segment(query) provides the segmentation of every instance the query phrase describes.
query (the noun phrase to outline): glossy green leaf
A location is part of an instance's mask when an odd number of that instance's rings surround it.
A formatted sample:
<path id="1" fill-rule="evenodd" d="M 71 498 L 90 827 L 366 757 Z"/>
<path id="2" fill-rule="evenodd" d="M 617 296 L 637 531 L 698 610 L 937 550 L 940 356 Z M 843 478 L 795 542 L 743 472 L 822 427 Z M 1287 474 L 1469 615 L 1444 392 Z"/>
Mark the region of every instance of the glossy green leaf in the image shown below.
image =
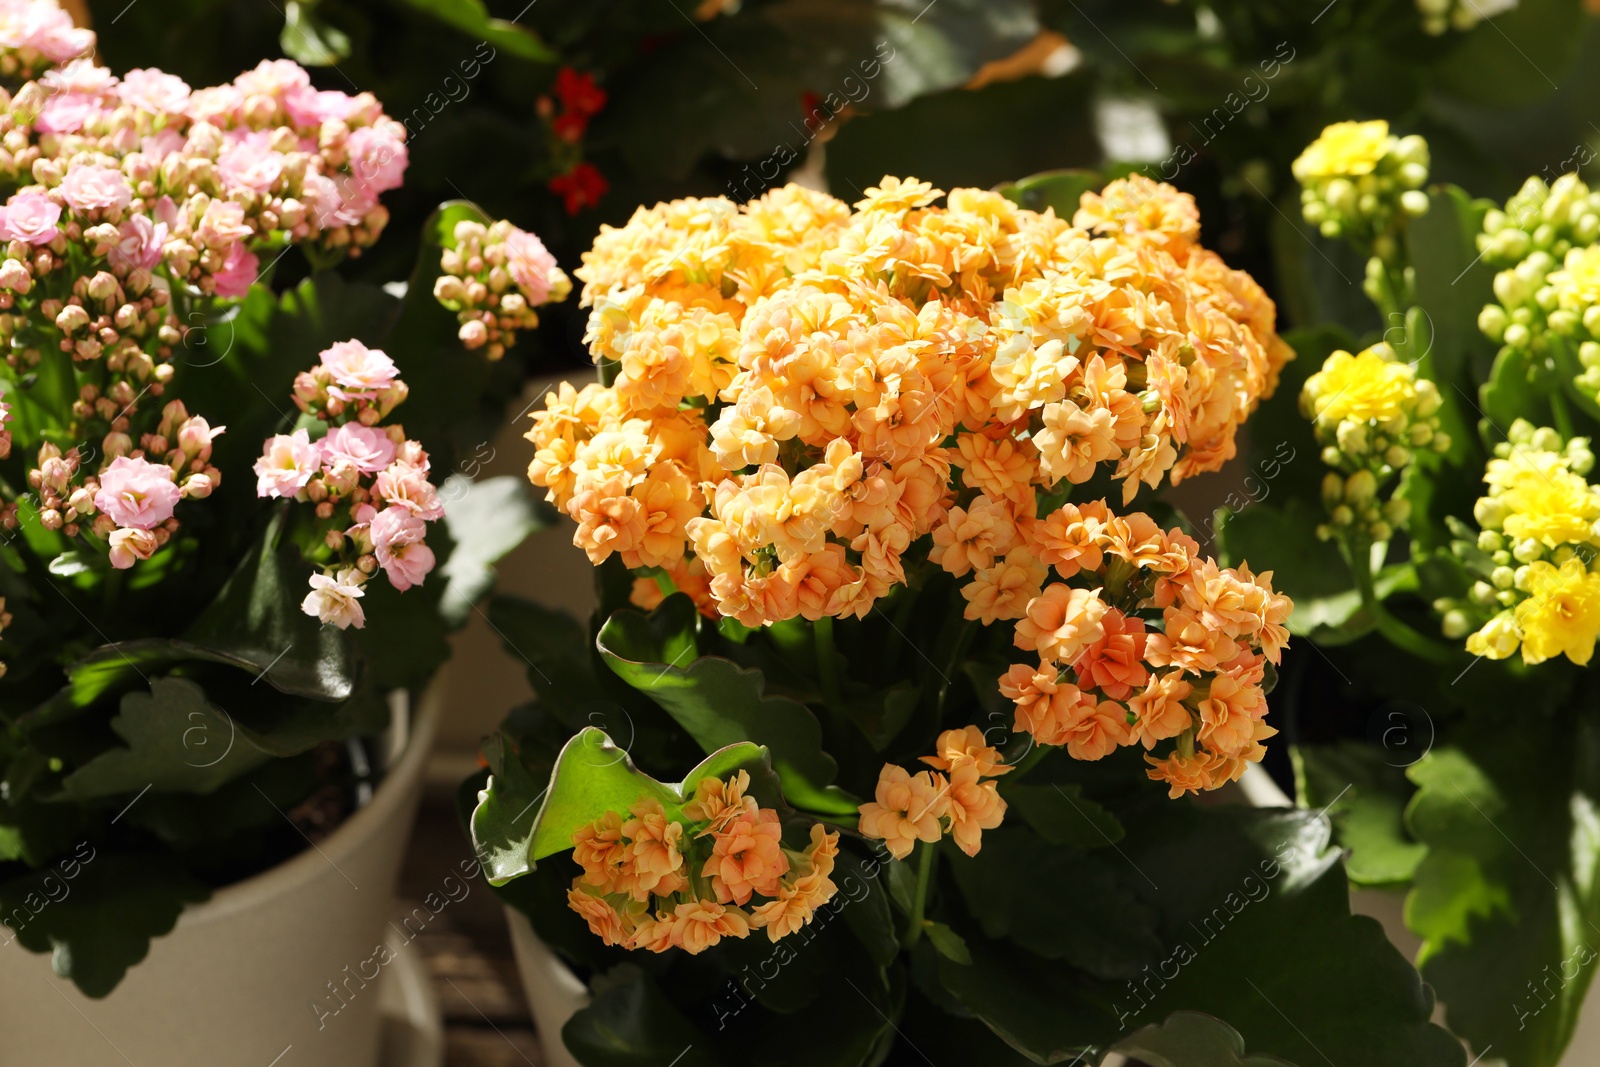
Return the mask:
<path id="1" fill-rule="evenodd" d="M 1549 1067 L 1562 1059 L 1600 958 L 1600 753 L 1600 726 L 1593 721 L 1592 686 L 1552 712 L 1527 708 L 1513 731 L 1489 716 L 1456 725 L 1448 739 L 1408 771 L 1419 789 L 1405 813 L 1409 829 L 1429 849 L 1406 903 L 1406 924 L 1425 939 L 1420 956 L 1424 975 L 1438 990 L 1451 1026 L 1478 1049 L 1490 1047 L 1516 1067 Z"/>
<path id="2" fill-rule="evenodd" d="M 1103 176 L 1092 170 L 1065 169 L 1040 173 L 998 187 L 997 191 L 1023 208 L 1041 213 L 1052 208 L 1056 216 L 1070 222 L 1076 213 L 1083 193 L 1093 191 L 1098 192 L 1105 183 Z"/>
<path id="3" fill-rule="evenodd" d="M 1000 781 L 1000 793 L 1029 826 L 1048 842 L 1086 851 L 1114 844 L 1123 838 L 1125 831 L 1118 819 L 1104 807 L 1082 795 L 1082 786 L 1075 783 L 1062 785 L 1010 784 L 1003 777 Z"/>
<path id="4" fill-rule="evenodd" d="M 1427 847 L 1411 838 L 1403 823 L 1403 810 L 1414 789 L 1406 779 L 1403 762 L 1390 763 L 1396 754 L 1386 747 L 1351 741 L 1333 745 L 1299 745 L 1292 749 L 1301 803 L 1326 813 L 1332 820 L 1339 845 L 1348 850 L 1346 868 L 1352 883 L 1374 886 L 1391 885 L 1409 880 L 1427 853 Z"/>
<path id="5" fill-rule="evenodd" d="M 1194 1012 L 1176 1012 L 1163 1023 L 1147 1025 L 1113 1046 L 1114 1051 L 1152 1067 L 1292 1067 L 1286 1061 L 1270 1056 L 1247 1055 L 1243 1037 L 1221 1020 Z"/>
<path id="6" fill-rule="evenodd" d="M 808 707 L 788 698 L 764 695 L 765 681 L 759 670 L 741 668 L 730 660 L 714 656 L 694 657 L 692 612 L 682 611 L 687 597 L 673 597 L 648 616 L 632 610 L 616 611 L 601 629 L 597 643 L 606 662 L 617 675 L 661 705 L 707 752 L 750 740 L 769 749 L 789 801 L 804 810 L 853 815 L 858 802 L 830 784 L 837 769 L 832 758 L 823 751 L 821 727 Z"/>
<path id="7" fill-rule="evenodd" d="M 518 476 L 504 476 L 475 481 L 456 474 L 442 484 L 439 495 L 445 506 L 445 523 L 456 546 L 433 580 L 447 583 L 439 608 L 448 626 L 458 627 L 464 623 L 481 597 L 491 589 L 496 577 L 493 565 L 523 542 L 530 534 L 547 526 L 551 513 L 538 505 L 525 478 Z"/>
<path id="8" fill-rule="evenodd" d="M 121 794 L 136 794 L 148 787 L 158 792 L 206 794 L 271 758 L 250 741 L 227 712 L 209 703 L 202 688 L 191 680 L 173 677 L 153 678 L 148 693 L 131 692 L 122 698 L 120 711 L 112 720 L 111 727 L 128 747 L 111 749 L 70 774 L 62 784 L 68 796 L 80 802 Z"/>
<path id="9" fill-rule="evenodd" d="M 55 974 L 71 980 L 85 995 L 98 998 L 109 994 L 129 968 L 145 958 L 151 940 L 171 931 L 185 905 L 207 900 L 210 890 L 167 859 L 150 854 L 104 854 L 86 842 L 52 866 L 0 882 L 0 912 L 22 946 L 34 952 L 52 952 Z"/>
<path id="10" fill-rule="evenodd" d="M 542 63 L 554 63 L 560 57 L 532 30 L 512 20 L 491 17 L 483 0 L 404 0 L 407 4 L 436 18 L 459 31 L 487 42 L 519 58 Z"/>

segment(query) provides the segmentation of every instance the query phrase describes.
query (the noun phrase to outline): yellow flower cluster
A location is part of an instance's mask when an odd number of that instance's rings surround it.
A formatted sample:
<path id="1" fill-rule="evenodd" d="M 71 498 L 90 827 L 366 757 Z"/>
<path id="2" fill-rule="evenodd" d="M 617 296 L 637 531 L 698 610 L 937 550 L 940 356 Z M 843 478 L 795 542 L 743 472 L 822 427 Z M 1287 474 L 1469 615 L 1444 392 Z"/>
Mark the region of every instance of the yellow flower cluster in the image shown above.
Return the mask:
<path id="1" fill-rule="evenodd" d="M 953 574 L 990 571 L 1020 542 L 1019 528 L 1036 518 L 1038 492 L 1086 482 L 1100 470 L 1121 481 L 1124 503 L 1141 488 L 1216 468 L 1233 455 L 1237 426 L 1272 389 L 1290 350 L 1274 332 L 1274 306 L 1254 281 L 1197 244 L 1198 215 L 1191 197 L 1139 176 L 1085 196 L 1073 221 L 1021 209 L 998 194 L 963 188 L 944 195 L 924 182 L 886 178 L 852 209 L 832 197 L 788 185 L 740 207 L 724 199 L 682 200 L 641 210 L 621 229 L 604 228 L 577 273 L 590 316 L 587 340 L 610 386 L 561 387 L 534 418 L 531 478 L 579 523 L 575 540 L 597 564 L 616 552 L 630 568 L 657 568 L 703 607 L 752 626 L 793 617 L 859 616 L 904 579 L 903 558 L 917 540 L 932 534 Z M 1017 618 L 1026 602 L 1005 591 L 1019 563 L 1005 562 L 1007 573 L 981 578 L 1002 604 L 978 609 L 989 617 Z"/>
<path id="2" fill-rule="evenodd" d="M 1539 178 L 1530 178 L 1502 210 L 1489 210 L 1477 242 L 1486 262 L 1501 269 L 1493 280 L 1497 303 L 1487 305 L 1479 315 L 1479 327 L 1485 335 L 1531 361 L 1554 361 L 1590 400 L 1600 401 L 1600 190 L 1592 190 L 1572 172 L 1547 185 Z"/>
<path id="3" fill-rule="evenodd" d="M 1302 413 L 1312 420 L 1325 464 L 1336 469 L 1325 477 L 1322 494 L 1332 522 L 1318 527 L 1319 538 L 1327 539 L 1358 525 L 1372 540 L 1385 541 L 1409 519 L 1409 502 L 1403 499 L 1378 500 L 1378 492 L 1393 475 L 1411 463 L 1415 450 L 1447 451 L 1451 438 L 1439 429 L 1438 413 L 1443 402 L 1433 382 L 1418 376 L 1414 367 L 1399 361 L 1392 347 L 1381 341 L 1357 354 L 1336 350 L 1307 381 L 1300 398 Z"/>
<path id="4" fill-rule="evenodd" d="M 1293 174 L 1302 186 L 1303 217 L 1328 238 L 1347 237 L 1374 246 L 1372 250 L 1386 260 L 1392 251 L 1393 233 L 1408 217 L 1426 214 L 1429 199 L 1423 189 L 1428 179 L 1430 155 L 1426 141 L 1419 136 L 1395 137 L 1384 120 L 1364 122 L 1340 122 L 1326 127 L 1292 164 Z"/>
<path id="5" fill-rule="evenodd" d="M 1494 659 L 1506 659 L 1520 649 L 1525 663 L 1536 664 L 1562 654 L 1576 664 L 1588 664 L 1600 633 L 1600 574 L 1594 570 L 1600 548 L 1600 489 L 1585 480 L 1595 461 L 1586 438 L 1563 442 L 1558 432 L 1519 420 L 1509 432 L 1510 441 L 1498 445 L 1484 476 L 1490 492 L 1476 503 L 1474 514 L 1482 529 L 1477 548 L 1488 554 L 1494 569 L 1476 584 L 1465 604 L 1445 604 L 1445 633 L 1458 637 L 1478 619 L 1493 612 L 1466 641 L 1468 652 Z"/>
<path id="6" fill-rule="evenodd" d="M 778 811 L 761 807 L 749 793 L 749 772 L 741 771 L 729 779 L 703 778 L 678 819 L 670 816 L 659 800 L 646 796 L 631 806 L 627 816 L 611 811 L 573 834 L 574 858 L 583 869 L 568 891 L 569 905 L 606 944 L 661 953 L 675 947 L 694 955 L 719 943 L 723 937 L 744 938 L 753 929 L 764 929 L 774 943 L 810 922 L 816 909 L 834 897 L 837 888 L 831 877 L 840 836 L 815 823 L 805 849 L 786 848 Z"/>

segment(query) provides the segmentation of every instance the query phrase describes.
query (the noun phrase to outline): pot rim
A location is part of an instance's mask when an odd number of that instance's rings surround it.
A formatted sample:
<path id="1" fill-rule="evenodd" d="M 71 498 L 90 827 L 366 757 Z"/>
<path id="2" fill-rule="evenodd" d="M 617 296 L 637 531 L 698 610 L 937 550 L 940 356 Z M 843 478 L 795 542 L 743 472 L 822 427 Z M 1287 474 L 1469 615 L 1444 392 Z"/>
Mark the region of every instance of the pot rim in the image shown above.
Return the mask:
<path id="1" fill-rule="evenodd" d="M 399 710 L 398 720 L 406 722 L 406 710 L 412 710 L 407 727 L 409 734 L 402 754 L 383 777 L 369 803 L 354 812 L 320 844 L 313 843 L 289 859 L 258 874 L 215 891 L 209 900 L 184 908 L 173 930 L 184 929 L 215 923 L 252 908 L 258 901 L 287 893 L 324 874 L 329 865 L 338 871 L 338 863 L 375 835 L 405 807 L 423 771 L 437 727 L 443 702 L 445 667 L 441 668 L 418 697 L 403 689 L 391 694 L 391 708 Z"/>

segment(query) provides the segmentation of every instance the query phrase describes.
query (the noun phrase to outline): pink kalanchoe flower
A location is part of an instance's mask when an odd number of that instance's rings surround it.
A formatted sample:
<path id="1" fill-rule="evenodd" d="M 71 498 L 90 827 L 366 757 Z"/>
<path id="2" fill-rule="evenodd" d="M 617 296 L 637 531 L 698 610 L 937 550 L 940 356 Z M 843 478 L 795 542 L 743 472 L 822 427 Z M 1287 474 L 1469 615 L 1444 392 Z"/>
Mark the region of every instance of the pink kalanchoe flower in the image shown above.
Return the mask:
<path id="1" fill-rule="evenodd" d="M 157 222 L 142 214 L 135 214 L 124 220 L 119 227 L 120 238 L 114 247 L 113 262 L 139 270 L 149 271 L 160 262 L 169 231 L 167 223 Z"/>
<path id="2" fill-rule="evenodd" d="M 350 117 L 355 108 L 356 100 L 345 93 L 333 90 L 319 91 L 308 85 L 293 88 L 283 95 L 282 102 L 292 122 L 298 127 L 320 127 L 323 122 L 331 119 L 343 121 Z"/>
<path id="3" fill-rule="evenodd" d="M 262 457 L 255 463 L 254 470 L 258 478 L 258 497 L 294 497 L 321 468 L 321 451 L 317 445 L 310 442 L 308 432 L 301 428 L 290 435 L 276 435 L 267 441 Z"/>
<path id="4" fill-rule="evenodd" d="M 330 469 L 340 462 L 348 463 L 362 473 L 373 473 L 384 470 L 393 462 L 396 446 L 383 431 L 355 423 L 348 423 L 329 432 L 320 442 L 323 466 Z"/>
<path id="5" fill-rule="evenodd" d="M 295 62 L 285 59 L 273 60 L 263 60 L 252 70 L 238 75 L 234 80 L 234 86 L 247 95 L 256 94 L 277 97 L 296 89 L 308 87 L 310 83 L 310 75 Z"/>
<path id="6" fill-rule="evenodd" d="M 67 134 L 79 131 L 95 116 L 103 110 L 97 97 L 88 94 L 75 93 L 59 93 L 46 101 L 33 124 L 39 133 L 56 134 Z"/>
<path id="7" fill-rule="evenodd" d="M 284 157 L 270 146 L 268 133 L 261 132 L 249 134 L 223 151 L 217 161 L 216 172 L 229 189 L 238 189 L 257 194 L 264 194 L 270 191 L 283 172 Z"/>
<path id="8" fill-rule="evenodd" d="M 84 94 L 96 96 L 115 90 L 118 80 L 112 72 L 88 57 L 79 57 L 70 62 L 46 73 L 40 79 L 40 83 L 50 96 L 66 94 Z"/>
<path id="9" fill-rule="evenodd" d="M 371 520 L 369 531 L 377 560 L 396 589 L 403 592 L 415 585 L 422 585 L 435 564 L 434 552 L 425 544 L 426 524 L 405 507 L 389 507 Z"/>
<path id="10" fill-rule="evenodd" d="M 327 370 L 333 379 L 334 387 L 329 390 L 330 394 L 341 400 L 374 399 L 398 378 L 398 370 L 393 361 L 381 350 L 371 349 L 356 339 L 337 343 L 320 354 L 321 366 Z"/>
<path id="11" fill-rule="evenodd" d="M 53 63 L 64 63 L 76 57 L 85 56 L 95 48 L 95 34 L 90 30 L 75 27 L 69 14 L 64 10 L 48 8 L 34 3 L 16 28 L 21 38 L 15 42 L 15 47 L 30 48 L 39 52 Z"/>
<path id="12" fill-rule="evenodd" d="M 111 565 L 117 569 L 130 569 L 137 561 L 149 559 L 160 545 L 155 534 L 148 530 L 137 528 L 120 528 L 112 532 L 109 539 Z"/>
<path id="13" fill-rule="evenodd" d="M 336 575 L 315 574 L 310 577 L 311 592 L 304 598 L 301 606 L 304 613 L 316 617 L 325 624 L 331 623 L 343 629 L 353 626 L 364 629 L 364 612 L 358 600 L 365 595 L 361 585 L 364 576 L 355 567 L 341 569 Z"/>
<path id="14" fill-rule="evenodd" d="M 546 302 L 551 287 L 553 274 L 558 268 L 555 258 L 536 235 L 514 228 L 504 241 L 508 257 L 507 266 L 513 280 L 522 291 L 530 304 L 537 305 Z"/>
<path id="15" fill-rule="evenodd" d="M 179 77 L 154 69 L 134 69 L 124 75 L 118 88 L 118 94 L 122 102 L 149 112 L 160 114 L 183 114 L 187 107 L 191 91 L 190 86 Z"/>
<path id="16" fill-rule="evenodd" d="M 207 207 L 196 229 L 196 238 L 209 248 L 224 248 L 251 236 L 253 231 L 245 221 L 245 212 L 242 205 L 227 201 L 212 201 Z"/>
<path id="17" fill-rule="evenodd" d="M 149 530 L 171 518 L 180 494 L 170 467 L 142 459 L 119 456 L 99 475 L 100 487 L 94 498 L 94 504 L 120 527 Z"/>
<path id="18" fill-rule="evenodd" d="M 0 235 L 7 240 L 18 240 L 35 246 L 47 244 L 57 236 L 61 207 L 44 194 L 39 192 L 25 192 L 14 195 L 7 203 L 0 218 Z"/>
<path id="19" fill-rule="evenodd" d="M 259 258 L 240 243 L 230 249 L 222 268 L 213 277 L 216 295 L 228 299 L 236 299 L 244 296 L 259 275 Z"/>
<path id="20" fill-rule="evenodd" d="M 126 207 L 132 198 L 132 189 L 127 180 L 118 170 L 94 164 L 78 164 L 68 171 L 59 188 L 63 197 L 74 210 L 84 213 L 102 209 Z"/>
<path id="21" fill-rule="evenodd" d="M 212 452 L 212 441 L 227 430 L 225 426 L 211 427 L 208 421 L 202 416 L 192 416 L 184 421 L 179 428 L 178 437 L 178 448 L 190 459 L 209 460 Z"/>
<path id="22" fill-rule="evenodd" d="M 438 497 L 436 489 L 429 481 L 427 468 L 399 461 L 378 474 L 374 491 L 390 506 L 404 509 L 427 521 L 435 521 L 443 516 L 444 508 Z"/>
<path id="23" fill-rule="evenodd" d="M 350 132 L 347 144 L 350 170 L 359 184 L 377 193 L 399 188 L 408 165 L 407 148 L 394 123 L 386 123 L 379 126 L 361 127 Z"/>

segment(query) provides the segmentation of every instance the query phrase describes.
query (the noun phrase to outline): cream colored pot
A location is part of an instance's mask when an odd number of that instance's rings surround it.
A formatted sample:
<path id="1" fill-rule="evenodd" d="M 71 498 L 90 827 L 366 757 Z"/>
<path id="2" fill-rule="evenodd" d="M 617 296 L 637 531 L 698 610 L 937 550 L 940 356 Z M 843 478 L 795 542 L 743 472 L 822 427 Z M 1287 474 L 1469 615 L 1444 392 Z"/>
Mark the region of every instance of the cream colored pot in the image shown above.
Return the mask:
<path id="1" fill-rule="evenodd" d="M 404 693 L 393 699 L 387 770 L 371 800 L 324 841 L 267 872 L 217 892 L 208 902 L 185 910 L 171 934 L 154 940 L 148 954 L 104 1000 L 84 998 L 69 981 L 55 976 L 48 956 L 31 953 L 15 942 L 0 948 L 0 1067 L 378 1067 L 380 1052 L 380 993 L 398 972 L 419 962 L 404 957 L 418 949 L 392 934 L 389 923 L 396 882 L 420 795 L 424 765 L 436 729 L 442 686 L 437 680 L 417 702 L 417 714 L 409 715 Z"/>

